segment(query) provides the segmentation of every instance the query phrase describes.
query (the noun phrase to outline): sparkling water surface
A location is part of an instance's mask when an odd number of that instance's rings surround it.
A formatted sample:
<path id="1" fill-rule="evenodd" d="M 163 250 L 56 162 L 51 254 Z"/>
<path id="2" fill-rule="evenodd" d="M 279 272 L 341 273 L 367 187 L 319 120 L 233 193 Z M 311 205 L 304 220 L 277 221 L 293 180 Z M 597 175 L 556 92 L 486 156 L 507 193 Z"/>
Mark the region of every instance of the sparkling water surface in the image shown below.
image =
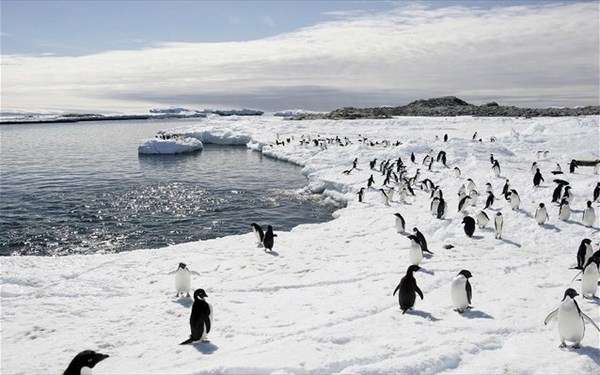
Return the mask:
<path id="1" fill-rule="evenodd" d="M 116 252 L 137 249 L 163 247 L 172 244 L 251 232 L 250 223 L 271 224 L 275 230 L 288 230 L 299 224 L 331 220 L 331 213 L 339 207 L 319 196 L 303 192 L 307 182 L 298 166 L 268 158 L 243 146 L 226 146 L 206 145 L 203 151 L 194 154 L 137 156 L 137 146 L 142 139 L 152 137 L 159 130 L 199 123 L 195 120 L 119 121 L 49 124 L 11 125 L 0 126 L 0 255 L 62 255 L 80 253 Z"/>

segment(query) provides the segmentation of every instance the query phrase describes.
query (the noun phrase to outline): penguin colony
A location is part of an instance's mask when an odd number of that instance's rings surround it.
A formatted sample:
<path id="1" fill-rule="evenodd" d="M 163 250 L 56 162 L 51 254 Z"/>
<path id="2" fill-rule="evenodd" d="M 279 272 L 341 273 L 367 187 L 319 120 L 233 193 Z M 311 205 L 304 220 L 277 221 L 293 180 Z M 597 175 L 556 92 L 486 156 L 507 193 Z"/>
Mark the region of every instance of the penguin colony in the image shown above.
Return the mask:
<path id="1" fill-rule="evenodd" d="M 421 168 L 417 168 L 412 176 L 408 167 L 399 156 L 395 159 L 380 160 L 376 158 L 368 161 L 368 168 L 373 172 L 357 193 L 357 201 L 364 204 L 370 191 L 379 193 L 381 203 L 386 206 L 401 206 L 417 194 L 428 193 L 431 200 L 430 213 L 433 219 L 444 220 L 449 209 L 443 190 L 429 178 L 421 178 Z M 579 296 L 597 299 L 598 282 L 600 278 L 600 249 L 594 252 L 591 240 L 586 238 L 582 240 L 576 255 L 577 266 L 572 268 L 580 271 L 573 279 L 581 276 L 581 294 L 569 287 L 565 290 L 562 300 L 557 300 L 558 307 L 547 315 L 544 325 L 556 320 L 561 349 L 571 342 L 573 348 L 578 349 L 584 337 L 586 323 L 600 331 L 596 323 L 581 310 L 575 298 Z M 407 220 L 397 211 L 394 226 L 397 232 L 410 240 L 406 271 L 391 295 L 397 295 L 399 307 L 403 315 L 416 307 L 417 297 L 423 300 L 426 294 L 418 286 L 416 274 L 434 253 L 429 250 L 425 236 L 414 226 L 412 235 L 406 232 Z M 496 212 L 492 214 L 495 238 L 501 240 L 504 226 L 504 218 L 497 205 L 498 200 L 493 191 L 493 184 L 485 182 L 485 198 L 482 203 L 477 202 L 480 194 L 474 181 L 469 177 L 458 189 L 458 213 L 473 210 L 472 216 L 464 215 L 462 222 L 465 235 L 473 240 L 477 228 L 484 231 L 491 219 L 486 210 Z M 205 290 L 200 288 L 193 291 L 193 302 L 189 319 L 190 335 L 181 345 L 197 342 L 208 342 L 207 336 L 212 327 L 213 307 L 205 300 L 208 296 Z M 449 299 L 457 313 L 464 314 L 472 309 L 473 289 L 469 279 L 476 278 L 469 270 L 461 269 L 449 281 Z M 565 221 L 570 220 L 573 197 L 569 181 L 554 178 L 555 187 L 550 202 L 557 204 L 557 219 Z M 64 375 L 79 374 L 82 368 L 91 368 L 110 356 L 89 350 L 85 350 L 76 355 L 65 371 Z M 176 297 L 190 298 L 192 275 L 200 276 L 199 272 L 191 271 L 184 262 L 169 274 L 175 274 Z M 265 232 L 260 225 L 252 222 L 251 227 L 256 237 L 257 246 L 264 248 L 265 252 L 273 252 L 275 234 L 270 224 Z M 598 182 L 582 213 L 581 224 L 587 227 L 594 227 L 597 217 L 592 203 L 600 201 L 600 182 Z M 324 150 L 333 145 L 345 147 L 352 144 L 349 138 L 312 138 L 304 136 L 300 140 L 301 145 L 311 145 Z M 511 211 L 519 211 L 521 200 L 518 192 L 510 186 L 510 180 L 506 177 L 501 194 Z M 444 168 L 450 170 L 446 153 L 442 150 L 436 155 L 432 149 L 420 162 L 430 172 L 436 162 Z M 540 202 L 532 217 L 541 227 L 551 219 L 545 202 Z M 403 142 L 375 141 L 359 136 L 358 143 L 367 146 L 399 146 Z M 539 188 L 544 181 L 539 163 L 534 162 L 531 167 L 534 188 Z M 502 179 L 501 161 L 491 154 L 489 158 L 489 167 L 494 177 Z M 351 168 L 341 171 L 345 175 L 351 175 L 353 171 L 359 170 L 359 159 L 354 157 Z M 459 180 L 463 177 L 459 166 L 454 166 L 452 172 L 454 177 Z M 569 172 L 574 174 L 578 163 L 573 159 L 569 164 Z M 564 175 L 558 163 L 551 173 L 555 175 Z M 276 146 L 284 146 L 292 141 L 289 137 L 285 142 L 277 139 Z M 536 158 L 547 157 L 549 151 L 537 151 Z M 417 164 L 417 156 L 412 152 L 409 157 L 411 164 Z M 444 245 L 443 249 L 452 249 L 454 245 Z M 444 134 L 444 142 L 448 142 L 448 135 Z M 473 142 L 477 137 L 477 131 L 473 136 Z M 376 180 L 377 172 L 381 176 Z"/>

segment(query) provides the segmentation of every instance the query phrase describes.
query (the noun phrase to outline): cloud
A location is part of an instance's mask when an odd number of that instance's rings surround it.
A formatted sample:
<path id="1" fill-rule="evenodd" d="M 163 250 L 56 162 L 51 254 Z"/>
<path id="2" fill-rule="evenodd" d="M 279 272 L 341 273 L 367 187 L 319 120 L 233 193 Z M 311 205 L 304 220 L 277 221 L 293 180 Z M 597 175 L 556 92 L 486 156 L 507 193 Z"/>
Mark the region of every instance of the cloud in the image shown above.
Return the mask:
<path id="1" fill-rule="evenodd" d="M 164 104 L 184 104 L 198 107 L 220 105 L 234 107 L 252 107 L 268 110 L 299 108 L 326 110 L 344 106 L 400 105 L 415 99 L 443 95 L 459 95 L 462 99 L 482 102 L 496 100 L 504 104 L 540 106 L 598 104 L 599 72 L 599 27 L 597 3 L 572 3 L 567 5 L 521 6 L 487 9 L 452 7 L 432 9 L 417 5 L 402 6 L 391 11 L 338 19 L 277 36 L 253 41 L 218 43 L 163 43 L 142 50 L 116 51 L 77 57 L 60 57 L 2 56 L 2 99 L 4 108 L 25 108 L 42 104 L 50 108 L 144 108 Z"/>

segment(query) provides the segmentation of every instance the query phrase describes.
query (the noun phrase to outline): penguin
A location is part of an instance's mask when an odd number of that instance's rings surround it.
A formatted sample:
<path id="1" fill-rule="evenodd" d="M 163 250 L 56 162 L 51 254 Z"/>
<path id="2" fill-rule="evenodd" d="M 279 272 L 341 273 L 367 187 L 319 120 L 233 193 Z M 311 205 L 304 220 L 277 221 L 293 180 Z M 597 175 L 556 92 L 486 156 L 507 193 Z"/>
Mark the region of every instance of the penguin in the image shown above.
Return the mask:
<path id="1" fill-rule="evenodd" d="M 400 213 L 395 213 L 395 226 L 398 233 L 401 233 L 405 232 L 405 220 Z"/>
<path id="2" fill-rule="evenodd" d="M 62 375 L 80 375 L 81 371 L 84 367 L 91 368 L 89 369 L 96 367 L 94 366 L 110 356 L 108 355 L 99 353 L 92 350 L 84 350 L 76 355 L 70 363 L 67 368 Z"/>
<path id="3" fill-rule="evenodd" d="M 559 219 L 565 221 L 569 219 L 571 213 L 570 206 L 567 200 L 563 198 L 560 204 L 559 211 Z"/>
<path id="4" fill-rule="evenodd" d="M 540 203 L 538 207 L 535 212 L 535 219 L 538 225 L 541 225 L 545 223 L 549 218 L 547 211 L 547 210 L 544 203 Z"/>
<path id="5" fill-rule="evenodd" d="M 430 251 L 429 250 L 427 244 L 427 242 L 423 234 L 419 231 L 417 227 L 414 227 L 413 230 L 414 234 L 417 238 L 423 252 L 428 252 L 426 253 L 434 254 Z"/>
<path id="6" fill-rule="evenodd" d="M 501 212 L 497 212 L 494 223 L 495 225 L 495 238 L 497 239 L 501 239 L 503 226 L 503 218 Z"/>
<path id="7" fill-rule="evenodd" d="M 430 213 L 435 216 L 437 216 L 440 200 L 440 198 L 436 197 L 434 197 L 431 202 L 430 205 Z"/>
<path id="8" fill-rule="evenodd" d="M 175 273 L 175 285 L 177 293 L 176 298 L 180 296 L 180 294 L 186 293 L 186 297 L 190 297 L 191 285 L 191 274 L 200 275 L 198 272 L 190 270 L 185 263 L 179 263 L 178 268 L 174 271 L 170 272 L 170 274 Z"/>
<path id="9" fill-rule="evenodd" d="M 470 201 L 470 205 L 473 207 L 477 205 L 479 194 L 476 190 L 471 190 L 469 194 Z"/>
<path id="10" fill-rule="evenodd" d="M 444 142 L 447 142 L 448 140 L 448 134 L 444 134 L 444 139 L 443 137 Z"/>
<path id="11" fill-rule="evenodd" d="M 407 236 L 411 241 L 411 246 L 409 250 L 409 259 L 412 265 L 416 265 L 417 266 L 422 262 L 423 258 L 423 252 L 419 240 L 416 236 L 412 235 Z"/>
<path id="12" fill-rule="evenodd" d="M 494 163 L 494 159 L 495 161 L 493 153 L 490 154 L 490 159 L 489 159 L 491 164 L 493 165 Z"/>
<path id="13" fill-rule="evenodd" d="M 476 140 L 478 132 L 477 134 L 477 131 L 473 134 L 472 139 L 472 140 Z"/>
<path id="14" fill-rule="evenodd" d="M 500 165 L 498 161 L 499 160 L 494 160 L 494 164 L 493 165 L 492 170 L 494 173 L 495 177 L 500 177 L 501 171 Z"/>
<path id="15" fill-rule="evenodd" d="M 486 192 L 493 192 L 493 187 L 490 182 L 487 182 L 486 185 Z"/>
<path id="16" fill-rule="evenodd" d="M 535 174 L 537 169 L 539 169 L 537 163 L 538 162 L 533 162 L 531 167 L 530 170 L 531 168 L 531 173 L 534 174 Z"/>
<path id="17" fill-rule="evenodd" d="M 467 205 L 470 205 L 471 201 L 471 199 L 467 194 L 460 199 L 458 207 L 458 212 L 459 212 L 466 208 Z"/>
<path id="18" fill-rule="evenodd" d="M 486 203 L 484 209 L 486 209 L 491 208 L 491 207 L 493 204 L 495 199 L 494 195 L 490 190 L 488 193 L 488 198 L 487 196 Z"/>
<path id="19" fill-rule="evenodd" d="M 502 190 L 502 195 L 506 195 L 506 194 L 509 190 L 510 186 L 509 181 L 509 179 L 506 179 L 505 183 Z"/>
<path id="20" fill-rule="evenodd" d="M 570 173 L 574 173 L 576 168 L 578 168 L 578 164 L 576 160 L 574 159 L 570 161 L 569 168 Z"/>
<path id="21" fill-rule="evenodd" d="M 566 348 L 566 340 L 574 343 L 573 348 L 576 349 L 580 348 L 580 344 L 584 337 L 585 329 L 585 321 L 589 322 L 593 327 L 600 331 L 600 329 L 591 318 L 581 311 L 575 299 L 579 295 L 573 288 L 569 288 L 565 291 L 563 299 L 559 307 L 548 314 L 544 321 L 545 325 L 554 319 L 558 319 L 558 330 L 561 341 L 560 348 Z"/>
<path id="22" fill-rule="evenodd" d="M 367 182 L 367 187 L 370 188 L 374 182 L 373 174 L 371 174 Z"/>
<path id="23" fill-rule="evenodd" d="M 587 207 L 584 209 L 582 217 L 582 222 L 584 226 L 588 227 L 592 227 L 595 222 L 596 218 L 595 212 L 593 207 L 592 206 L 592 201 L 587 201 Z"/>
<path id="24" fill-rule="evenodd" d="M 439 198 L 439 202 L 437 208 L 437 219 L 444 219 L 446 215 L 447 211 L 447 205 L 444 199 L 443 198 Z"/>
<path id="25" fill-rule="evenodd" d="M 353 164 L 352 169 L 356 169 L 357 168 L 358 158 L 356 158 L 353 160 Z"/>
<path id="26" fill-rule="evenodd" d="M 414 153 L 411 153 L 411 154 L 410 158 L 412 163 L 415 163 L 415 157 Z"/>
<path id="27" fill-rule="evenodd" d="M 574 277 L 572 281 L 574 281 L 579 275 L 583 274 L 581 280 L 582 298 L 590 298 L 599 299 L 596 295 L 597 286 L 600 279 L 600 256 L 593 255 L 595 256 L 590 257 L 587 262 L 582 271 L 581 271 Z"/>
<path id="28" fill-rule="evenodd" d="M 251 223 L 251 226 L 256 237 L 258 246 L 259 245 L 262 244 L 264 237 L 264 233 L 261 227 L 256 223 Z"/>
<path id="29" fill-rule="evenodd" d="M 423 301 L 423 294 L 417 284 L 415 279 L 413 275 L 414 272 L 418 271 L 420 267 L 416 265 L 412 265 L 408 267 L 406 274 L 395 289 L 392 296 L 394 296 L 396 292 L 400 292 L 398 297 L 400 309 L 402 310 L 402 314 L 406 313 L 407 310 L 415 308 L 414 307 L 417 293 Z"/>
<path id="30" fill-rule="evenodd" d="M 559 202 L 560 198 L 562 194 L 562 191 L 564 184 L 558 184 L 554 190 L 553 192 L 552 199 L 552 203 Z"/>
<path id="31" fill-rule="evenodd" d="M 539 168 L 537 168 L 535 174 L 533 178 L 533 185 L 534 187 L 538 187 L 542 181 L 544 181 Z"/>
<path id="32" fill-rule="evenodd" d="M 476 190 L 476 185 L 472 179 L 470 178 L 468 178 L 468 185 L 467 183 L 466 191 L 470 193 L 471 191 Z"/>
<path id="33" fill-rule="evenodd" d="M 179 344 L 182 345 L 189 344 L 197 340 L 207 341 L 206 338 L 207 334 L 210 333 L 213 314 L 213 307 L 203 299 L 208 297 L 204 289 L 197 289 L 194 293 L 194 300 L 189 321 L 190 325 L 191 333 L 189 338 L 181 343 Z"/>
<path id="34" fill-rule="evenodd" d="M 586 238 L 582 240 L 578 249 L 576 257 L 577 261 L 577 266 L 574 268 L 582 270 L 584 266 L 590 258 L 594 254 L 590 239 Z"/>
<path id="35" fill-rule="evenodd" d="M 454 170 L 454 175 L 456 178 L 460 178 L 461 174 L 461 170 L 457 167 L 455 167 Z"/>
<path id="36" fill-rule="evenodd" d="M 482 229 L 486 227 L 488 222 L 489 222 L 489 218 L 487 214 L 482 210 L 476 215 L 477 225 L 478 225 L 480 229 Z"/>
<path id="37" fill-rule="evenodd" d="M 379 189 L 383 205 L 389 206 L 389 200 L 388 196 L 384 190 L 383 189 Z"/>
<path id="38" fill-rule="evenodd" d="M 451 287 L 451 296 L 452 302 L 454 306 L 454 310 L 461 314 L 467 310 L 472 308 L 471 304 L 472 296 L 472 288 L 469 280 L 472 276 L 471 272 L 467 270 L 461 270 L 456 277 L 452 280 Z"/>
<path id="39" fill-rule="evenodd" d="M 361 203 L 363 202 L 364 187 L 361 187 L 361 188 L 357 194 L 358 196 L 358 202 Z"/>
<path id="40" fill-rule="evenodd" d="M 462 184 L 459 189 L 457 195 L 462 198 L 463 197 L 466 195 L 466 188 L 464 184 Z"/>
<path id="41" fill-rule="evenodd" d="M 570 185 L 566 185 L 564 188 L 562 199 L 566 199 L 569 204 L 571 203 L 573 199 L 573 195 L 571 192 L 571 187 Z"/>
<path id="42" fill-rule="evenodd" d="M 550 172 L 554 175 L 561 174 L 563 174 L 562 170 L 559 163 L 557 163 L 556 166 L 556 168 L 552 171 Z"/>
<path id="43" fill-rule="evenodd" d="M 263 243 L 266 252 L 267 251 L 272 251 L 272 250 L 274 243 L 274 239 L 277 235 L 273 233 L 273 230 L 271 225 L 267 225 L 267 230 L 264 236 Z"/>
<path id="44" fill-rule="evenodd" d="M 464 225 L 464 230 L 465 234 L 469 237 L 473 237 L 472 236 L 475 230 L 475 221 L 472 217 L 468 216 L 465 216 L 462 221 Z"/>
<path id="45" fill-rule="evenodd" d="M 508 192 L 511 194 L 508 194 L 508 199 L 510 203 L 512 211 L 513 210 L 518 210 L 519 208 L 520 202 L 520 198 L 516 190 L 512 189 Z"/>
<path id="46" fill-rule="evenodd" d="M 600 183 L 599 181 L 593 191 L 593 202 L 597 202 L 600 197 Z M 599 165 L 600 165 L 600 164 L 596 164 Z"/>

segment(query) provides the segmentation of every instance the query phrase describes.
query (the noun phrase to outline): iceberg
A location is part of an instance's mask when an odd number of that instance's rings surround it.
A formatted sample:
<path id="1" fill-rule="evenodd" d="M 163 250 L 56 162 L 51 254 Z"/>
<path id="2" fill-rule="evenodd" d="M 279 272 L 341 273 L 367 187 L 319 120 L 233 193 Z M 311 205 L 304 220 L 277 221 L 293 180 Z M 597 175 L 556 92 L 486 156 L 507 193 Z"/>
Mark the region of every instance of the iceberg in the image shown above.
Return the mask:
<path id="1" fill-rule="evenodd" d="M 203 143 L 199 140 L 195 138 L 189 137 L 174 136 L 172 137 L 162 135 L 154 138 L 143 140 L 138 147 L 138 154 L 150 155 L 165 154 L 172 154 L 191 153 L 203 149 Z"/>

